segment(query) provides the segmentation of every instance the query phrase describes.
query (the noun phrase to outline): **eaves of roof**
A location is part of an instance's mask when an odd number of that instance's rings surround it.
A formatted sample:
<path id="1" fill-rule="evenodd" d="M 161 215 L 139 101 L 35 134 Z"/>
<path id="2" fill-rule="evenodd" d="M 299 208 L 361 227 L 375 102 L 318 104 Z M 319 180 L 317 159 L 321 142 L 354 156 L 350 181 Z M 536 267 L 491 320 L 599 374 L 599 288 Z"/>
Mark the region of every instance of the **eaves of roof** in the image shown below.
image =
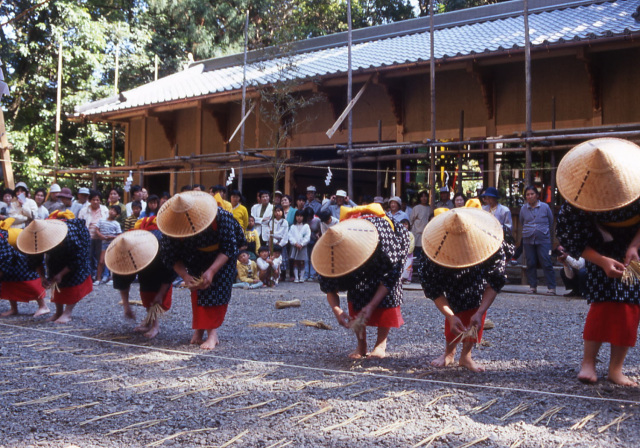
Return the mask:
<path id="1" fill-rule="evenodd" d="M 530 5 L 530 36 L 533 49 L 579 43 L 585 41 L 608 40 L 640 35 L 640 23 L 637 18 L 640 10 L 640 0 L 585 1 L 531 0 Z M 138 110 L 158 105 L 197 99 L 238 91 L 242 88 L 243 73 L 242 54 L 193 63 L 185 70 L 112 97 L 77 107 L 75 117 L 79 118 Z M 435 16 L 435 58 L 440 61 L 469 57 L 494 56 L 504 52 L 522 51 L 524 44 L 524 24 L 521 0 L 507 2 L 443 14 Z M 347 51 L 345 32 L 295 43 L 288 55 L 281 55 L 275 47 L 251 53 L 246 72 L 248 86 L 257 87 L 281 80 L 294 79 L 302 80 L 340 76 L 347 72 Z M 352 66 L 354 71 L 363 72 L 424 63 L 430 59 L 430 36 L 427 17 L 353 31 Z"/>

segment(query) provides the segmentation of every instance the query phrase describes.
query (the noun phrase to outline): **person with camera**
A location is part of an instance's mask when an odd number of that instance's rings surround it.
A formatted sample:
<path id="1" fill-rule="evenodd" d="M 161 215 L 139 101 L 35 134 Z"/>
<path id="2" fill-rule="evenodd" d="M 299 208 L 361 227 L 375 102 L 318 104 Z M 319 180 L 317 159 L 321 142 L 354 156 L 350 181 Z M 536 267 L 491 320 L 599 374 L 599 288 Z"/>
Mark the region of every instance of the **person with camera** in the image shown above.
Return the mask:
<path id="1" fill-rule="evenodd" d="M 585 265 L 585 260 L 580 256 L 577 260 L 569 255 L 562 246 L 558 246 L 553 253 L 557 258 L 557 261 L 563 265 L 563 269 L 561 272 L 561 277 L 568 292 L 564 294 L 564 297 L 583 297 L 586 285 L 586 279 L 587 275 Z"/>

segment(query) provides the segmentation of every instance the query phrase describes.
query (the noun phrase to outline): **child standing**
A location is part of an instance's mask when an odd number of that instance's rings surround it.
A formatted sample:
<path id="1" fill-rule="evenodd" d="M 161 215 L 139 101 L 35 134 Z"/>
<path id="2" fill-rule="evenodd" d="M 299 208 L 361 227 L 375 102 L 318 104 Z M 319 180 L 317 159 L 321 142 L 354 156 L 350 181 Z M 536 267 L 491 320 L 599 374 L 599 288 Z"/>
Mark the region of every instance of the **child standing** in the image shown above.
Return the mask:
<path id="1" fill-rule="evenodd" d="M 558 166 L 557 177 L 559 191 L 568 203 L 563 205 L 558 216 L 557 235 L 561 244 L 573 258 L 585 258 L 587 277 L 585 296 L 590 306 L 583 331 L 584 355 L 578 378 L 581 382 L 592 384 L 597 381 L 596 360 L 602 343 L 608 343 L 612 346 L 608 370 L 608 381 L 625 386 L 636 386 L 635 382 L 622 373 L 623 364 L 629 348 L 635 346 L 640 315 L 640 286 L 637 282 L 622 282 L 621 278 L 629 264 L 639 260 L 640 234 L 640 183 L 636 180 L 640 169 L 640 147 L 628 141 L 612 138 L 602 138 L 588 141 L 577 146 L 567 153 Z M 605 190 L 616 193 L 605 195 Z"/>
<path id="2" fill-rule="evenodd" d="M 124 227 L 124 231 L 133 230 L 137 221 L 140 217 L 142 209 L 142 205 L 140 201 L 134 200 L 131 205 L 132 215 L 125 219 Z"/>
<path id="3" fill-rule="evenodd" d="M 99 285 L 105 265 L 105 253 L 111 242 L 114 239 L 122 232 L 119 222 L 117 220 L 121 212 L 120 206 L 114 205 L 109 208 L 108 219 L 102 219 L 98 222 L 98 226 L 96 230 L 96 234 L 102 241 L 102 248 L 98 265 L 96 279 L 93 285 Z"/>
<path id="4" fill-rule="evenodd" d="M 299 283 L 304 282 L 304 271 L 305 263 L 307 260 L 307 246 L 310 242 L 311 232 L 309 226 L 305 221 L 305 214 L 301 209 L 295 212 L 295 221 L 293 226 L 289 230 L 288 238 L 291 248 L 291 253 L 290 258 L 294 265 L 294 282 Z"/>
<path id="5" fill-rule="evenodd" d="M 249 259 L 249 251 L 243 250 L 238 254 L 237 267 L 237 273 L 238 271 L 236 282 L 231 286 L 235 288 L 254 289 L 263 287 L 263 282 L 260 281 L 257 263 Z"/>

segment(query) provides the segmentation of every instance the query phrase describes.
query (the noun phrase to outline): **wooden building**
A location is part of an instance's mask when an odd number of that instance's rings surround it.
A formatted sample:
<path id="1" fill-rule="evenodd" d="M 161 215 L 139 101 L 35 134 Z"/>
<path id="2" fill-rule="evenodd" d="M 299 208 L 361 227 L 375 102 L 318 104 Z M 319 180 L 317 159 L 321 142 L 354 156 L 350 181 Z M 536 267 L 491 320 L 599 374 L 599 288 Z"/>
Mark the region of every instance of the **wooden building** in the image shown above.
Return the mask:
<path id="1" fill-rule="evenodd" d="M 277 127 L 267 119 L 270 106 L 260 96 L 271 84 L 283 81 L 313 103 L 299 111 L 292 135 L 284 144 L 285 174 L 279 186 L 291 194 L 300 194 L 312 183 L 324 194 L 346 187 L 346 157 L 336 150 L 347 143 L 346 121 L 331 139 L 325 134 L 346 107 L 347 75 L 347 39 L 346 32 L 299 42 L 287 48 L 249 52 L 246 70 L 247 110 L 255 106 L 245 121 L 244 147 L 241 153 L 239 134 L 228 141 L 242 119 L 243 54 L 195 62 L 185 70 L 115 96 L 77 107 L 74 119 L 119 124 L 126 134 L 126 163 L 137 168 L 145 185 L 156 191 L 177 191 L 183 185 L 193 183 L 208 185 L 224 182 L 233 166 L 238 180 L 241 169 L 244 194 L 252 201 L 258 188 L 271 187 L 269 159 Z M 640 138 L 640 0 L 592 1 L 530 0 L 532 127 L 543 140 L 533 146 L 542 184 L 551 182 L 551 149 L 563 150 L 590 134 L 622 135 L 631 139 Z M 435 15 L 436 136 L 439 141 L 475 140 L 465 146 L 464 157 L 478 160 L 485 187 L 497 183 L 496 169 L 508 170 L 524 159 L 517 138 L 500 153 L 489 137 L 520 136 L 526 129 L 523 1 L 515 1 Z M 354 197 L 391 194 L 391 185 L 400 195 L 425 183 L 427 142 L 431 135 L 429 17 L 353 31 L 353 93 L 368 85 L 353 109 L 353 144 L 368 150 L 354 156 Z M 456 163 L 455 147 L 439 149 L 437 163 L 452 173 Z M 334 175 L 330 186 L 325 188 L 324 181 L 330 165 Z M 552 138 L 558 134 L 576 135 L 572 138 Z M 521 172 L 511 170 L 510 176 L 521 176 Z M 381 152 L 379 143 L 389 149 Z"/>

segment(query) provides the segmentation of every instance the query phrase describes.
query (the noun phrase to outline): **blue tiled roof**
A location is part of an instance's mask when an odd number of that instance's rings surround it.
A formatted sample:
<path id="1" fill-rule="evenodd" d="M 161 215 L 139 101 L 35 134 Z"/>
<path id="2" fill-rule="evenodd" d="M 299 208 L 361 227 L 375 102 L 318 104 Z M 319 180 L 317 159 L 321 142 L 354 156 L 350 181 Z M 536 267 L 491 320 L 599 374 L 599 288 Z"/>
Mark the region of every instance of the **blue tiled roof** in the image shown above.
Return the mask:
<path id="1" fill-rule="evenodd" d="M 550 0 L 532 0 L 529 21 L 532 48 L 575 41 L 589 41 L 640 33 L 640 22 L 635 17 L 640 7 L 640 0 L 624 0 L 597 2 L 589 1 L 561 2 Z M 524 47 L 524 23 L 521 0 L 434 16 L 437 21 L 435 35 L 435 56 L 438 60 L 476 55 L 489 55 Z M 76 113 L 80 116 L 89 116 L 199 97 L 242 89 L 243 76 L 242 55 L 233 56 L 192 63 L 188 69 L 125 92 L 118 96 L 77 107 Z M 355 31 L 352 49 L 352 65 L 354 72 L 392 66 L 430 61 L 430 36 L 427 17 Z M 312 39 L 298 43 L 298 51 L 286 59 L 282 56 L 269 58 L 268 51 L 251 55 L 254 61 L 247 65 L 248 85 L 263 85 L 285 78 L 315 78 L 347 72 L 347 48 L 342 34 Z M 280 69 L 289 59 L 296 70 L 285 72 Z"/>

